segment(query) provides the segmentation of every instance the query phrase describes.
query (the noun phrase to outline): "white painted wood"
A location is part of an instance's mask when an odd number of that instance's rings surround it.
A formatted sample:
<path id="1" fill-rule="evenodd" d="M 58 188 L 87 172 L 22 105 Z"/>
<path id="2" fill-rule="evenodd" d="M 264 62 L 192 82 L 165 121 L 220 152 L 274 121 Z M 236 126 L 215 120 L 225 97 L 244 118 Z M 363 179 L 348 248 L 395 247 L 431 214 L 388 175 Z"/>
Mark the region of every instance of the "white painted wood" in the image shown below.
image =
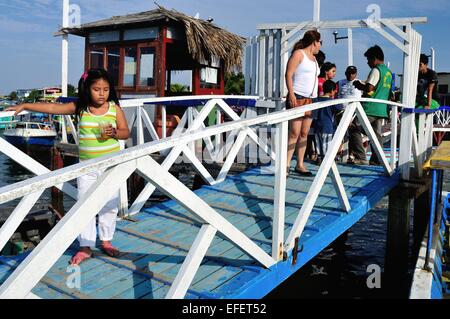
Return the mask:
<path id="1" fill-rule="evenodd" d="M 321 165 L 320 165 L 306 198 L 308 199 L 303 204 L 291 230 L 286 240 L 284 247 L 285 251 L 288 251 L 292 249 L 294 245 L 295 238 L 300 237 L 319 195 L 321 189 L 330 170 L 340 146 L 340 143 L 343 139 L 357 107 L 358 103 L 350 103 L 345 110 L 339 125 L 335 133 L 330 147 L 323 160 Z"/>
<path id="2" fill-rule="evenodd" d="M 391 111 L 391 161 L 390 166 L 391 164 L 391 168 L 393 171 L 396 167 L 396 163 L 397 145 L 397 138 L 398 132 L 397 127 L 398 123 L 398 107 L 396 106 L 392 106 Z"/>
<path id="3" fill-rule="evenodd" d="M 150 157 L 146 157 L 145 160 L 142 158 L 138 159 L 138 168 L 139 173 L 162 192 L 173 199 L 190 212 L 201 218 L 205 223 L 209 224 L 215 228 L 226 237 L 237 245 L 243 250 L 258 261 L 267 268 L 273 265 L 275 262 L 271 257 L 227 220 L 218 213 L 182 183 L 166 171 L 162 169 L 160 165 Z"/>
<path id="4" fill-rule="evenodd" d="M 326 21 L 321 21 L 320 29 L 340 29 L 353 28 L 351 29 L 360 28 L 367 28 L 367 25 L 364 20 L 348 20 Z M 428 19 L 427 17 L 414 17 L 410 18 L 401 18 L 379 19 L 382 23 L 387 20 L 388 20 L 397 26 L 404 26 L 408 25 L 412 23 L 418 24 L 422 24 L 427 23 Z M 288 31 L 290 31 L 297 27 L 300 23 L 269 23 L 261 24 L 257 25 L 256 30 L 282 29 L 284 28 Z M 317 23 L 313 21 L 307 21 L 303 29 L 307 30 L 317 26 Z"/>
<path id="5" fill-rule="evenodd" d="M 119 210 L 118 215 L 122 217 L 128 216 L 128 190 L 127 181 L 126 181 L 124 182 L 123 182 L 119 190 Z M 125 141 L 121 140 L 119 140 L 120 147 L 121 151 L 125 149 Z"/>
<path id="6" fill-rule="evenodd" d="M 286 97 L 287 93 L 287 87 L 285 81 L 285 74 L 289 57 L 288 48 L 287 50 L 288 45 L 288 41 L 283 41 L 283 37 L 285 37 L 287 33 L 286 29 L 282 27 L 281 33 L 281 37 L 282 37 L 281 41 L 280 50 L 280 69 L 279 78 L 280 94 L 280 98 Z"/>
<path id="7" fill-rule="evenodd" d="M 434 115 L 432 114 L 428 114 L 426 120 L 426 138 L 425 136 L 426 144 L 426 151 L 429 152 L 431 151 L 433 144 L 433 133 L 432 135 L 433 127 L 433 121 Z"/>
<path id="8" fill-rule="evenodd" d="M 68 143 L 67 132 L 66 121 L 65 116 L 61 116 L 60 118 L 61 122 L 60 121 L 61 129 L 61 142 L 64 143 Z"/>
<path id="9" fill-rule="evenodd" d="M 353 60 L 353 30 L 350 28 L 347 29 L 348 37 L 348 66 L 354 65 Z"/>
<path id="10" fill-rule="evenodd" d="M 390 20 L 389 19 L 380 20 L 382 21 L 380 22 L 384 25 L 399 36 L 405 41 L 409 43 L 410 42 L 410 38 L 408 34 L 402 30 Z"/>
<path id="11" fill-rule="evenodd" d="M 259 37 L 258 46 L 259 44 L 259 53 L 258 74 L 258 94 L 260 98 L 263 98 L 268 95 L 265 94 L 266 88 L 266 55 L 266 38 L 265 34 L 261 33 Z"/>
<path id="12" fill-rule="evenodd" d="M 165 298 L 166 299 L 180 299 L 184 298 L 193 279 L 198 270 L 201 263 L 208 250 L 217 231 L 212 225 L 203 225 L 200 230 L 185 259 L 178 273 Z"/>
<path id="13" fill-rule="evenodd" d="M 279 261 L 283 259 L 283 246 L 284 238 L 285 216 L 286 177 L 288 132 L 288 122 L 283 122 L 277 125 L 275 140 L 277 157 L 275 163 L 275 177 L 274 200 L 274 207 L 272 231 L 272 258 Z"/>
<path id="14" fill-rule="evenodd" d="M 217 183 L 224 181 L 237 155 L 239 150 L 244 142 L 246 137 L 247 137 L 247 131 L 244 130 L 239 132 L 238 136 L 233 146 L 230 151 L 227 155 L 227 158 L 218 175 L 217 179 Z"/>
<path id="15" fill-rule="evenodd" d="M 64 116 L 71 130 L 71 134 L 73 137 L 76 145 L 77 144 L 78 146 L 79 142 L 79 139 L 77 130 L 70 116 L 66 115 Z"/>
<path id="16" fill-rule="evenodd" d="M 274 37 L 275 41 L 274 50 L 274 97 L 277 98 L 281 98 L 280 92 L 281 88 L 281 84 L 280 82 L 281 76 L 280 72 L 281 68 L 281 30 L 276 30 L 275 36 Z"/>
<path id="17" fill-rule="evenodd" d="M 183 152 L 184 154 L 187 158 L 193 165 L 193 167 L 198 174 L 210 185 L 216 184 L 214 179 L 202 164 L 201 162 L 190 149 L 189 147 L 185 146 L 184 145 Z"/>
<path id="18" fill-rule="evenodd" d="M 258 91 L 258 57 L 259 53 L 258 38 L 256 35 L 254 38 L 253 36 L 252 51 L 252 67 L 251 88 L 251 94 L 255 95 L 259 94 Z"/>
<path id="19" fill-rule="evenodd" d="M 20 225 L 25 218 L 41 196 L 44 191 L 43 190 L 35 193 L 30 194 L 24 197 L 9 216 L 0 229 L 0 251 L 2 251 L 4 247 L 9 240 L 13 235 Z"/>
<path id="20" fill-rule="evenodd" d="M 62 94 L 63 98 L 68 96 L 68 53 L 69 47 L 68 36 L 67 34 L 62 36 L 62 67 L 61 71 L 62 71 L 61 75 L 62 83 L 61 81 Z M 62 13 L 63 18 L 62 27 L 65 28 L 69 27 L 69 11 L 70 5 L 69 0 L 63 0 L 63 15 Z"/>
<path id="21" fill-rule="evenodd" d="M 273 151 L 271 151 L 269 145 L 263 141 L 260 141 L 256 133 L 252 129 L 248 127 L 246 130 L 249 137 L 268 154 L 270 155 L 272 159 L 275 159 L 275 155 Z M 218 102 L 217 102 L 225 113 L 235 121 L 240 120 L 240 117 L 222 100 L 218 100 Z"/>
<path id="22" fill-rule="evenodd" d="M 162 128 L 162 138 L 166 138 L 167 136 L 167 114 L 166 107 L 167 106 L 163 105 L 161 107 Z"/>
<path id="23" fill-rule="evenodd" d="M 143 121 L 145 125 L 153 140 L 159 140 L 159 137 L 155 128 L 148 114 L 145 109 L 141 108 L 141 118 Z M 162 123 L 162 127 L 166 126 L 164 125 L 166 124 Z"/>
<path id="24" fill-rule="evenodd" d="M 221 134 L 217 134 L 215 137 L 215 150 L 219 150 L 221 146 Z M 219 107 L 218 107 L 216 111 L 216 124 L 219 125 L 221 124 L 222 117 L 222 113 Z"/>
<path id="25" fill-rule="evenodd" d="M 387 174 L 391 176 L 394 172 L 392 168 L 391 168 L 383 150 L 382 146 L 378 140 L 375 133 L 365 112 L 360 103 L 357 103 L 356 113 L 360 123 L 369 138 L 371 144 L 372 144 L 376 154 L 378 158 L 382 164 L 384 169 Z"/>
<path id="26" fill-rule="evenodd" d="M 139 213 L 142 208 L 156 189 L 152 184 L 147 184 L 131 206 L 129 210 L 129 215 L 131 216 Z M 196 130 L 203 125 L 203 122 L 217 103 L 218 100 L 212 99 L 204 106 L 198 115 L 188 128 L 186 133 Z M 167 171 L 170 169 L 186 146 L 181 143 L 172 149 L 163 162 L 162 167 Z M 214 184 L 214 181 L 210 179 L 210 175 L 202 165 L 198 165 L 198 162 L 191 156 L 191 162 L 194 161 L 198 166 L 193 166 L 201 173 L 203 178 L 209 182 Z M 181 121 L 177 128 L 171 136 L 172 139 L 181 135 L 181 131 L 188 119 L 188 115 L 186 112 L 183 116 Z M 191 155 L 192 150 L 187 152 L 187 155 Z"/>
<path id="27" fill-rule="evenodd" d="M 273 30 L 269 30 L 269 34 L 267 40 L 268 51 L 267 64 L 267 95 L 265 95 L 269 98 L 273 98 L 274 96 L 273 88 L 274 68 L 274 35 Z"/>
<path id="28" fill-rule="evenodd" d="M 405 53 L 408 53 L 408 49 L 406 48 L 404 44 L 403 44 L 398 40 L 386 31 L 380 26 L 376 27 L 372 27 L 372 29 L 381 35 L 390 42 L 396 46 L 402 51 Z"/>
<path id="29" fill-rule="evenodd" d="M 42 175 L 51 172 L 51 171 L 28 155 L 23 152 L 12 145 L 2 138 L 0 138 L 0 151 L 14 161 L 31 172 L 37 175 Z M 51 185 L 56 187 L 72 198 L 77 199 L 78 194 L 78 190 L 74 187 L 68 183 L 53 185 Z M 22 196 L 28 195 L 27 193 Z"/>
<path id="30" fill-rule="evenodd" d="M 320 0 L 314 0 L 314 8 L 313 21 L 315 22 L 319 22 L 320 20 L 320 13 L 321 11 Z"/>
<path id="31" fill-rule="evenodd" d="M 294 28 L 288 32 L 285 30 L 284 34 L 281 39 L 282 47 L 284 43 L 285 44 L 287 45 L 289 40 L 292 42 L 293 37 L 296 36 L 295 38 L 302 38 L 300 37 L 304 35 L 299 32 L 303 30 L 304 30 L 306 25 L 309 23 L 307 22 L 301 22 Z"/>
<path id="32" fill-rule="evenodd" d="M 121 183 L 126 180 L 136 168 L 136 161 L 131 161 L 117 166 L 107 171 L 91 186 L 86 195 L 82 197 L 40 243 L 16 269 L 0 287 L 0 298 L 7 299 L 11 299 L 22 298 L 28 295 L 33 288 L 49 270 L 81 232 L 88 223 L 99 211 L 104 206 L 108 199 L 104 194 L 111 194 L 118 191 Z"/>
<path id="33" fill-rule="evenodd" d="M 351 212 L 351 207 L 346 193 L 345 191 L 345 187 L 340 176 L 337 166 L 335 162 L 333 162 L 331 168 L 331 173 L 332 171 L 331 178 L 334 186 L 340 203 L 343 210 L 347 212 Z"/>
<path id="34" fill-rule="evenodd" d="M 137 106 L 136 109 L 136 117 L 137 139 L 137 145 L 145 144 L 144 143 L 144 134 L 142 122 L 142 106 Z"/>

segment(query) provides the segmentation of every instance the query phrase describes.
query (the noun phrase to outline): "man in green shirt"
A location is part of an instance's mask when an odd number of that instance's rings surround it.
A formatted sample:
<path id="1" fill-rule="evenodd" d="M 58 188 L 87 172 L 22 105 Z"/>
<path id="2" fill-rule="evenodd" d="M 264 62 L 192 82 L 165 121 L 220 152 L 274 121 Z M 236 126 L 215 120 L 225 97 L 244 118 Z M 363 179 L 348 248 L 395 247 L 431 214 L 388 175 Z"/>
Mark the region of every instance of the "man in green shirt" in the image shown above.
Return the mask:
<path id="1" fill-rule="evenodd" d="M 389 100 L 392 86 L 392 73 L 384 63 L 384 54 L 381 48 L 377 44 L 367 50 L 364 55 L 367 59 L 367 63 L 371 69 L 371 71 L 366 82 L 355 81 L 354 86 L 363 92 L 364 97 L 369 97 L 374 99 Z M 382 132 L 382 120 L 389 117 L 387 105 L 383 103 L 370 102 L 366 102 L 361 104 L 365 112 L 377 137 L 378 141 L 382 144 L 382 140 L 381 136 Z M 373 147 L 372 148 L 372 155 L 370 159 L 370 165 L 379 165 L 380 163 Z M 362 138 L 361 140 L 361 149 L 362 147 Z"/>

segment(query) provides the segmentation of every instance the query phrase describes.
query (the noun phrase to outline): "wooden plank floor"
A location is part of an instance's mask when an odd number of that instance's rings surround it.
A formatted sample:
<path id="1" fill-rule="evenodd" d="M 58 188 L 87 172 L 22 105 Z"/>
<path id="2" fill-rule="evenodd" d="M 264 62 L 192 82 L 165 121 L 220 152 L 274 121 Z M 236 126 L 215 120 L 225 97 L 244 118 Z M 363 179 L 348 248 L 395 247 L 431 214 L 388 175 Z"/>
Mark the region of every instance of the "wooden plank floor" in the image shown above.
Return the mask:
<path id="1" fill-rule="evenodd" d="M 68 261 L 77 248 L 75 242 L 32 291 L 41 298 L 129 298 L 133 299 L 164 298 L 200 228 L 200 221 L 174 201 L 168 201 L 148 208 L 128 220 L 119 220 L 113 244 L 123 252 L 118 258 L 111 258 L 96 250 L 94 257 L 81 265 L 81 287 L 72 289 L 66 284 L 68 277 L 73 273 L 68 271 Z M 398 173 L 391 177 L 384 176 L 381 167 L 338 165 L 352 208 L 349 214 L 340 209 L 339 201 L 330 178 L 326 181 L 300 240 L 297 263 L 293 266 L 291 259 L 276 264 L 270 269 L 264 269 L 243 251 L 221 236 L 216 236 L 191 285 L 186 298 L 259 298 L 264 296 L 316 255 L 361 218 L 398 183 Z M 271 254 L 272 220 L 274 191 L 274 177 L 263 168 L 256 168 L 238 175 L 228 177 L 226 181 L 214 186 L 205 186 L 194 192 L 267 252 Z M 311 185 L 313 177 L 303 177 L 291 172 L 287 181 L 285 237 L 287 237 Z M 0 257 L 0 284 L 4 281 L 25 255 L 14 258 Z M 318 166 L 308 165 L 313 174 Z"/>

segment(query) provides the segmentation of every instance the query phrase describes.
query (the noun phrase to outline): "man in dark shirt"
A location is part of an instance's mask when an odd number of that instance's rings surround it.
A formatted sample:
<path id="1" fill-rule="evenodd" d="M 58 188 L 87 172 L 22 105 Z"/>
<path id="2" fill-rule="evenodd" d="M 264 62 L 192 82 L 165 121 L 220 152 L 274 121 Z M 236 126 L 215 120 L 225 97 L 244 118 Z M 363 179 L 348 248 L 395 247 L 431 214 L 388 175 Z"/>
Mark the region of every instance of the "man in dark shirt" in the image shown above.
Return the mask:
<path id="1" fill-rule="evenodd" d="M 428 68 L 428 58 L 425 54 L 421 54 L 420 59 L 418 80 L 416 102 L 416 107 L 418 108 L 433 109 L 439 107 L 439 95 L 437 91 L 438 81 L 437 75 L 435 71 Z"/>

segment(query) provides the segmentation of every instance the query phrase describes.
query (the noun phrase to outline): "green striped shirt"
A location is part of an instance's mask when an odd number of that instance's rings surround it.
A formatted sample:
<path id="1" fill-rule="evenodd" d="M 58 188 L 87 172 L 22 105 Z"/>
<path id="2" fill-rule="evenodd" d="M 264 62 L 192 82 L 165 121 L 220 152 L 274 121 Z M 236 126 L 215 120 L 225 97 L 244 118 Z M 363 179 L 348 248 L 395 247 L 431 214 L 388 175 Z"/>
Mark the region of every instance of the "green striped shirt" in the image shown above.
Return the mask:
<path id="1" fill-rule="evenodd" d="M 109 102 L 109 107 L 108 112 L 102 115 L 94 115 L 87 110 L 82 112 L 80 115 L 79 128 L 79 156 L 80 160 L 86 160 L 96 158 L 108 154 L 116 152 L 120 150 L 120 145 L 118 140 L 114 138 L 109 138 L 105 139 L 101 137 L 101 132 L 100 123 L 104 121 L 111 123 L 114 128 L 117 128 L 116 120 L 117 118 L 117 113 L 116 104 L 113 102 Z"/>

